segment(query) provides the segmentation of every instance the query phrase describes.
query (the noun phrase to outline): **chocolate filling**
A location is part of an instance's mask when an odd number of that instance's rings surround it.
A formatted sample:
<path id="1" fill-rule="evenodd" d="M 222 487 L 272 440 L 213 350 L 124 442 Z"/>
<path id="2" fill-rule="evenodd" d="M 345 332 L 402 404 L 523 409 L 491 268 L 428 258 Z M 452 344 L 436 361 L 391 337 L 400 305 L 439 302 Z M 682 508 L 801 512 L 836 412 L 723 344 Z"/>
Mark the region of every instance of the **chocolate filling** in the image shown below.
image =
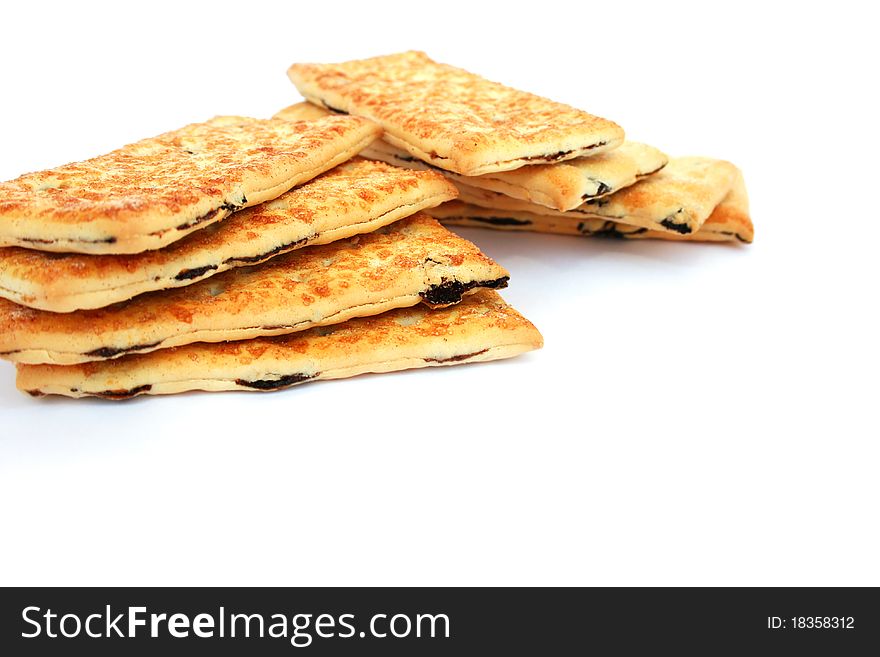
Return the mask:
<path id="1" fill-rule="evenodd" d="M 525 226 L 533 224 L 530 220 L 526 220 L 507 217 L 486 217 L 470 216 L 465 218 L 475 222 L 501 226 Z"/>
<path id="2" fill-rule="evenodd" d="M 246 197 L 242 196 L 241 204 L 223 203 L 217 208 L 189 222 L 176 226 L 174 230 L 184 230 L 204 222 L 213 218 L 222 211 L 227 211 L 231 213 L 243 208 L 247 201 Z M 160 235 L 167 231 L 161 230 L 150 235 Z"/>
<path id="3" fill-rule="evenodd" d="M 750 243 L 746 239 L 741 236 L 738 232 L 728 231 L 718 231 L 719 234 L 730 236 L 734 236 L 737 240 L 743 243 Z"/>
<path id="4" fill-rule="evenodd" d="M 30 396 L 35 397 L 41 397 L 45 395 L 46 394 L 39 390 L 28 390 L 27 392 Z"/>
<path id="5" fill-rule="evenodd" d="M 579 222 L 577 226 L 577 231 L 584 235 L 592 235 L 596 233 L 588 229 L 585 222 Z M 602 232 L 601 230 L 598 232 Z"/>
<path id="6" fill-rule="evenodd" d="M 440 363 L 459 362 L 482 354 L 488 351 L 488 348 L 482 350 L 466 354 L 459 355 L 443 359 L 427 358 L 423 358 L 424 362 Z"/>
<path id="7" fill-rule="evenodd" d="M 223 264 L 236 263 L 247 263 L 247 264 L 259 262 L 270 258 L 282 252 L 293 249 L 308 242 L 317 238 L 318 234 L 284 244 L 262 254 L 255 256 L 246 256 L 229 258 L 223 261 Z"/>
<path id="8" fill-rule="evenodd" d="M 594 236 L 613 239 L 625 239 L 631 236 L 647 232 L 648 228 L 642 227 L 629 231 L 621 231 L 614 222 L 607 222 L 599 231 L 591 232 L 585 229 L 585 223 L 578 224 L 578 230 L 585 234 L 589 234 Z"/>
<path id="9" fill-rule="evenodd" d="M 597 191 L 592 194 L 584 194 L 581 199 L 587 200 L 587 199 L 601 196 L 607 194 L 612 191 L 612 187 L 601 181 L 599 181 L 599 185 Z"/>
<path id="10" fill-rule="evenodd" d="M 474 288 L 481 287 L 492 289 L 500 289 L 506 287 L 509 277 L 506 276 L 498 279 L 487 281 L 474 281 L 466 283 L 455 280 L 447 281 L 437 285 L 433 285 L 426 291 L 419 293 L 423 300 L 428 304 L 432 306 L 444 306 L 456 304 L 460 302 L 464 293 Z"/>
<path id="11" fill-rule="evenodd" d="M 277 379 L 246 380 L 242 379 L 236 379 L 236 384 L 244 387 L 262 390 L 274 390 L 279 389 L 310 380 L 318 376 L 320 373 L 311 374 L 295 373 L 296 374 L 284 375 Z"/>
<path id="12" fill-rule="evenodd" d="M 692 228 L 686 223 L 678 222 L 674 221 L 673 217 L 681 212 L 680 211 L 665 218 L 659 222 L 661 225 L 670 230 L 682 234 L 689 234 L 692 232 Z"/>
<path id="13" fill-rule="evenodd" d="M 95 239 L 69 239 L 63 241 L 67 241 L 79 243 L 102 244 L 112 244 L 117 241 L 116 237 L 107 237 L 109 238 Z M 37 244 L 54 244 L 60 240 L 33 238 L 19 238 L 20 241 Z"/>
<path id="14" fill-rule="evenodd" d="M 150 384 L 146 384 L 127 390 L 108 390 L 99 392 L 89 393 L 96 396 L 108 399 L 123 399 L 130 398 L 142 393 L 150 391 L 152 387 Z M 71 391 L 75 391 L 77 389 L 71 389 Z"/>
<path id="15" fill-rule="evenodd" d="M 187 280 L 200 277 L 209 271 L 215 270 L 219 267 L 216 265 L 205 265 L 207 266 L 189 269 L 185 269 L 179 272 L 175 277 L 176 280 Z"/>
<path id="16" fill-rule="evenodd" d="M 216 209 L 209 212 L 189 222 L 177 226 L 174 230 L 183 230 L 199 224 L 213 217 L 221 211 L 226 210 L 230 212 L 234 212 L 243 208 L 247 201 L 244 195 L 240 204 L 224 203 Z M 63 241 L 79 243 L 100 244 L 113 244 L 117 242 L 117 238 L 112 236 L 107 238 L 97 239 L 84 239 L 74 238 Z M 19 241 L 36 244 L 54 244 L 60 240 L 35 238 L 19 238 Z M 148 234 L 152 236 L 160 236 L 168 230 L 164 229 Z"/>
<path id="17" fill-rule="evenodd" d="M 439 172 L 447 174 L 460 175 L 456 172 L 449 169 L 446 169 L 440 166 L 413 156 L 405 155 L 401 155 L 397 153 L 392 153 L 390 156 L 397 160 L 404 162 L 418 162 L 429 168 L 433 169 Z M 441 158 L 445 160 L 449 158 Z"/>
<path id="18" fill-rule="evenodd" d="M 545 161 L 550 162 L 558 160 L 572 153 L 574 150 L 569 150 L 565 151 L 559 151 L 553 154 L 534 156 L 525 157 L 520 159 L 527 161 Z M 588 148 L 593 148 L 596 146 L 592 146 Z"/>
<path id="19" fill-rule="evenodd" d="M 157 346 L 159 342 L 137 345 L 130 347 L 123 348 L 103 347 L 87 352 L 83 355 L 99 358 L 111 358 L 121 354 L 148 349 Z"/>
<path id="20" fill-rule="evenodd" d="M 552 162 L 561 159 L 574 152 L 574 150 L 569 150 L 547 155 L 531 156 L 516 159 L 526 161 L 541 161 Z M 418 161 L 444 172 L 457 173 L 453 171 L 434 165 L 419 158 L 408 156 L 402 156 L 398 154 L 393 154 L 393 157 L 404 162 L 413 162 Z M 591 150 L 605 145 L 608 143 L 604 141 L 590 145 L 578 150 Z M 432 159 L 450 159 L 447 157 L 441 156 L 434 151 L 429 154 Z M 597 192 L 597 196 L 603 192 Z M 600 183 L 600 187 L 605 183 Z"/>
<path id="21" fill-rule="evenodd" d="M 585 203 L 592 206 L 599 207 L 603 207 L 609 204 L 610 200 L 606 197 L 599 197 L 595 198 L 587 199 Z M 576 212 L 583 212 L 583 210 L 578 210 L 580 209 L 576 208 L 571 211 Z"/>
<path id="22" fill-rule="evenodd" d="M 561 151 L 551 154 L 518 158 L 519 159 L 527 161 L 542 161 L 551 162 L 559 160 L 573 153 L 575 149 L 569 149 L 571 150 Z M 577 149 L 578 151 L 586 150 L 590 150 L 607 145 L 607 141 L 602 141 Z"/>
<path id="23" fill-rule="evenodd" d="M 599 180 L 599 190 L 594 194 L 585 194 L 582 197 L 586 202 L 601 207 L 609 202 L 608 200 L 597 198 L 612 192 L 612 188 Z M 665 167 L 665 164 L 652 171 L 644 173 L 640 173 L 635 176 L 637 181 L 656 173 Z"/>

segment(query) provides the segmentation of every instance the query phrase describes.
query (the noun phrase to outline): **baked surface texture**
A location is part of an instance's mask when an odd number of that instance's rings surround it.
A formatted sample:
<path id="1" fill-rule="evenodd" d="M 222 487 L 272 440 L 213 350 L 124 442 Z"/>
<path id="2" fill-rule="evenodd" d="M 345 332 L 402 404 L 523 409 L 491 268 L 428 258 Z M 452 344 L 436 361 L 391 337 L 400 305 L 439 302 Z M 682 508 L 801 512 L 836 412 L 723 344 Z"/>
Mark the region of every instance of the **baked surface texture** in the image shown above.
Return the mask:
<path id="1" fill-rule="evenodd" d="M 564 216 L 553 216 L 522 211 L 490 209 L 455 200 L 425 211 L 448 225 L 476 227 L 515 231 L 527 231 L 560 234 L 622 238 L 629 239 L 656 239 L 677 241 L 730 242 L 737 241 L 751 244 L 754 237 L 754 230 L 749 211 L 748 197 L 742 176 L 738 175 L 729 193 L 714 209 L 708 218 L 696 232 L 685 235 L 668 231 L 658 231 L 599 218 Z"/>
<path id="2" fill-rule="evenodd" d="M 681 157 L 670 159 L 668 164 L 657 173 L 646 177 L 634 184 L 608 196 L 590 200 L 568 212 L 563 212 L 487 190 L 456 182 L 461 200 L 468 203 L 498 210 L 519 211 L 561 217 L 566 216 L 609 220 L 651 230 L 671 232 L 686 235 L 697 232 L 718 204 L 727 196 L 739 174 L 738 169 L 728 161 L 702 157 Z"/>
<path id="3" fill-rule="evenodd" d="M 235 267 L 251 265 L 304 246 L 322 244 L 367 232 L 455 197 L 458 191 L 445 177 L 437 172 L 408 170 L 356 157 L 273 200 L 234 213 L 223 221 L 196 232 L 162 249 L 124 255 L 58 254 L 14 247 L 0 248 L 0 297 L 31 307 L 56 312 L 100 308 L 151 291 L 189 285 Z"/>
<path id="4" fill-rule="evenodd" d="M 367 234 L 287 253 L 256 266 L 236 268 L 190 286 L 145 294 L 126 302 L 99 309 L 60 314 L 28 308 L 0 299 L 0 355 L 15 362 L 70 364 L 119 357 L 126 354 L 148 352 L 195 342 L 217 342 L 283 334 L 422 303 L 437 307 L 455 304 L 466 294 L 480 287 L 499 288 L 506 286 L 508 272 L 478 250 L 475 245 L 451 232 L 426 215 L 418 214 Z"/>
<path id="5" fill-rule="evenodd" d="M 269 200 L 352 157 L 382 133 L 378 126 L 361 118 L 338 116 L 303 122 L 223 116 L 144 140 L 91 159 L 25 175 L 0 184 L 0 246 L 16 246 L 47 251 L 105 254 L 134 253 L 160 248 L 226 217 L 236 210 Z"/>
<path id="6" fill-rule="evenodd" d="M 668 157 L 660 150 L 648 145 L 636 142 L 624 142 L 619 148 L 609 152 L 552 164 L 524 166 L 514 170 L 473 176 L 463 176 L 450 172 L 444 172 L 451 180 L 564 212 L 580 206 L 587 200 L 606 197 L 660 171 L 668 161 Z M 367 157 L 399 166 L 420 170 L 435 168 L 392 146 L 383 140 L 376 140 L 362 152 Z"/>
<path id="7" fill-rule="evenodd" d="M 372 119 L 383 127 L 388 142 L 433 165 L 465 175 L 474 175 L 514 169 L 524 165 L 566 160 L 612 150 L 623 142 L 624 132 L 617 124 L 564 104 L 493 82 L 459 68 L 435 62 L 422 52 L 411 51 L 402 53 L 336 64 L 293 64 L 287 75 L 307 100 L 330 109 Z"/>
<path id="8" fill-rule="evenodd" d="M 497 360 L 542 347 L 543 339 L 535 327 L 493 291 L 482 290 L 462 300 L 460 304 L 444 309 L 406 308 L 284 336 L 217 344 L 196 344 L 102 362 L 68 366 L 46 365 L 18 365 L 17 387 L 35 396 L 54 394 L 73 397 L 96 396 L 111 399 L 122 399 L 143 394 L 166 394 L 197 390 L 219 391 L 228 390 L 271 391 L 310 381 L 351 377 L 361 374 Z"/>
<path id="9" fill-rule="evenodd" d="M 589 199 L 604 197 L 631 185 L 641 179 L 662 169 L 668 161 L 668 156 L 657 148 L 637 142 L 625 142 L 614 150 L 596 155 L 550 164 L 536 164 L 512 170 L 473 176 L 465 176 L 433 166 L 392 145 L 383 139 L 378 139 L 361 151 L 364 157 L 415 170 L 439 170 L 453 180 L 561 211 L 573 209 Z M 313 120 L 332 113 L 309 102 L 301 102 L 280 110 L 274 117 L 290 120 Z"/>

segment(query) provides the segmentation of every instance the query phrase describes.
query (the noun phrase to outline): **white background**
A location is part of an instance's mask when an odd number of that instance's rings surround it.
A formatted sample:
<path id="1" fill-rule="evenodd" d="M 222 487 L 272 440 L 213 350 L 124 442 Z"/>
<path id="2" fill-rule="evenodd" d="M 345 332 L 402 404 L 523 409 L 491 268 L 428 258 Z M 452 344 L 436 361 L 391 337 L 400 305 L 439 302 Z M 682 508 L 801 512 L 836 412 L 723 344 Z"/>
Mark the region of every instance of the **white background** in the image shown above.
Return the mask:
<path id="1" fill-rule="evenodd" d="M 878 368 L 877 105 L 871 95 L 880 59 L 867 3 L 513 3 L 262 3 L 149 3 L 143 6 L 16 3 L 3 8 L 0 180 L 92 155 L 223 112 L 267 116 L 298 98 L 284 71 L 294 61 L 339 61 L 414 48 L 501 81 L 576 105 L 619 122 L 630 136 L 676 153 L 727 157 L 745 169 L 758 236 L 751 247 L 613 241 L 462 230 L 513 273 L 506 297 L 543 330 L 545 349 L 511 361 L 312 384 L 277 394 L 195 394 L 118 403 L 28 398 L 15 390 L 13 366 L 0 363 L 0 584 L 297 584 L 880 585 Z"/>

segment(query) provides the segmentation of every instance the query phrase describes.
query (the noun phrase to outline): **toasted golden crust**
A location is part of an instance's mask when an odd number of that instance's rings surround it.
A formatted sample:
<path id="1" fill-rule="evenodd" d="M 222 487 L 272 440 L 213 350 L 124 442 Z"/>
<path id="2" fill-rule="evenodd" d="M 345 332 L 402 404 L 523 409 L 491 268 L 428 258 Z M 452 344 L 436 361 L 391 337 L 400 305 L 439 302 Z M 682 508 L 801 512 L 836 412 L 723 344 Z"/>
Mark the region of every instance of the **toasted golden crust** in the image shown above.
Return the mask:
<path id="1" fill-rule="evenodd" d="M 738 171 L 729 193 L 719 204 L 697 232 L 685 235 L 663 231 L 646 230 L 618 224 L 618 229 L 629 233 L 623 237 L 634 239 L 659 239 L 677 241 L 732 242 L 752 243 L 754 236 L 754 228 L 750 215 L 748 197 L 744 179 Z"/>
<path id="2" fill-rule="evenodd" d="M 584 217 L 540 215 L 528 212 L 491 209 L 458 201 L 451 201 L 425 211 L 448 225 L 489 228 L 502 230 L 523 231 L 573 235 L 613 237 L 631 239 L 656 239 L 678 241 L 739 242 L 752 243 L 754 231 L 749 213 L 747 193 L 741 174 L 736 180 L 730 192 L 714 210 L 698 231 L 687 235 L 666 231 L 656 231 L 603 219 Z"/>
<path id="3" fill-rule="evenodd" d="M 381 134 L 381 129 L 371 122 L 353 117 L 331 117 L 305 122 L 254 119 L 243 117 L 219 117 L 141 141 L 89 160 L 26 175 L 0 184 L 0 246 L 20 246 L 39 250 L 88 253 L 134 253 L 163 247 L 240 209 L 266 201 L 352 157 Z"/>
<path id="4" fill-rule="evenodd" d="M 367 117 L 382 125 L 388 142 L 431 164 L 466 176 L 513 169 L 529 164 L 566 160 L 611 150 L 623 142 L 624 131 L 614 123 L 569 106 L 493 82 L 458 68 L 434 62 L 423 53 L 414 51 L 338 64 L 294 64 L 288 71 L 289 77 L 306 99 L 334 110 Z"/>
<path id="5" fill-rule="evenodd" d="M 554 164 L 524 166 L 514 170 L 473 176 L 463 176 L 450 172 L 444 172 L 450 179 L 469 186 L 491 191 L 531 203 L 566 212 L 581 205 L 587 200 L 606 197 L 662 169 L 668 161 L 668 157 L 658 149 L 638 142 L 624 142 L 620 147 L 612 151 L 589 157 L 579 158 Z M 417 170 L 437 169 L 382 140 L 376 140 L 362 152 L 365 156 L 391 164 Z"/>
<path id="6" fill-rule="evenodd" d="M 414 170 L 426 171 L 431 170 L 440 172 L 454 179 L 458 174 L 424 162 L 410 155 L 404 150 L 395 147 L 379 138 L 366 147 L 361 153 L 363 157 Z M 274 114 L 272 118 L 293 121 L 305 121 L 318 119 L 336 114 L 330 110 L 307 101 L 302 101 L 286 107 Z M 471 177 L 464 177 L 465 181 Z"/>
<path id="7" fill-rule="evenodd" d="M 33 308 L 61 312 L 103 307 L 149 291 L 185 286 L 235 267 L 250 265 L 307 245 L 323 244 L 370 231 L 457 196 L 456 188 L 439 173 L 410 171 L 378 162 L 355 158 L 276 199 L 235 213 L 222 222 L 188 236 L 163 249 L 128 255 L 53 254 L 14 247 L 0 249 L 0 296 Z"/>
<path id="8" fill-rule="evenodd" d="M 0 299 L 0 355 L 16 362 L 69 364 L 111 358 L 130 353 L 141 353 L 196 342 L 214 342 L 283 334 L 424 302 L 436 306 L 458 303 L 464 293 L 479 287 L 505 287 L 508 273 L 466 240 L 451 233 L 430 217 L 419 214 L 368 234 L 320 246 L 313 246 L 276 257 L 256 267 L 241 267 L 186 287 L 145 294 L 132 300 L 101 309 L 62 314 L 33 310 Z"/>
<path id="9" fill-rule="evenodd" d="M 382 372 L 495 360 L 542 347 L 542 337 L 535 327 L 494 292 L 482 290 L 466 298 L 457 306 L 433 311 L 420 308 L 397 309 L 377 316 L 355 319 L 327 328 L 317 328 L 291 335 L 219 344 L 197 344 L 109 361 L 69 366 L 41 365 L 18 365 L 17 386 L 32 395 L 56 394 L 74 397 L 95 396 L 119 400 L 142 394 L 165 394 L 196 390 L 236 390 L 259 391 L 277 390 L 308 381 L 349 377 L 370 372 Z"/>
<path id="10" fill-rule="evenodd" d="M 439 170 L 455 181 L 561 211 L 565 211 L 578 207 L 588 199 L 601 198 L 614 193 L 663 168 L 668 162 L 668 156 L 658 149 L 638 142 L 625 142 L 613 151 L 556 163 L 524 166 L 514 170 L 473 176 L 464 176 L 429 164 L 390 144 L 383 139 L 378 139 L 365 148 L 362 155 L 368 158 L 415 170 Z M 291 120 L 311 120 L 329 115 L 330 111 L 307 102 L 301 102 L 282 109 L 273 117 Z"/>
<path id="11" fill-rule="evenodd" d="M 474 205 L 508 211 L 521 211 L 559 217 L 573 217 L 608 220 L 653 230 L 687 235 L 696 232 L 731 189 L 738 174 L 738 168 L 726 161 L 701 157 L 681 157 L 671 159 L 667 165 L 657 173 L 646 177 L 635 184 L 606 197 L 591 200 L 565 213 L 542 206 L 515 199 L 505 195 L 456 182 L 461 200 Z"/>

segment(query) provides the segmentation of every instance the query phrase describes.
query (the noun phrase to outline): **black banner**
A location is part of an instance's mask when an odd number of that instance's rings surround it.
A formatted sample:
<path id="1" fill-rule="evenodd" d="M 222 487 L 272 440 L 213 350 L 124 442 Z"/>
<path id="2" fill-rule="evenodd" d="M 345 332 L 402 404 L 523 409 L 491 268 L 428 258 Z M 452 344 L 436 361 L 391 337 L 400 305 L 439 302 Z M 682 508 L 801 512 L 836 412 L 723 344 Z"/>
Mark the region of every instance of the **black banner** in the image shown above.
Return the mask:
<path id="1" fill-rule="evenodd" d="M 801 588 L 791 589 L 684 589 L 556 589 L 536 588 L 468 589 L 380 588 L 376 589 L 216 588 L 199 589 L 125 588 L 58 589 L 3 589 L 0 610 L 0 650 L 6 655 L 88 654 L 93 655 L 150 654 L 345 655 L 349 654 L 422 655 L 513 654 L 572 654 L 600 649 L 602 654 L 645 654 L 646 645 L 659 654 L 717 654 L 739 649 L 754 654 L 867 654 L 880 648 L 880 600 L 876 589 Z"/>

